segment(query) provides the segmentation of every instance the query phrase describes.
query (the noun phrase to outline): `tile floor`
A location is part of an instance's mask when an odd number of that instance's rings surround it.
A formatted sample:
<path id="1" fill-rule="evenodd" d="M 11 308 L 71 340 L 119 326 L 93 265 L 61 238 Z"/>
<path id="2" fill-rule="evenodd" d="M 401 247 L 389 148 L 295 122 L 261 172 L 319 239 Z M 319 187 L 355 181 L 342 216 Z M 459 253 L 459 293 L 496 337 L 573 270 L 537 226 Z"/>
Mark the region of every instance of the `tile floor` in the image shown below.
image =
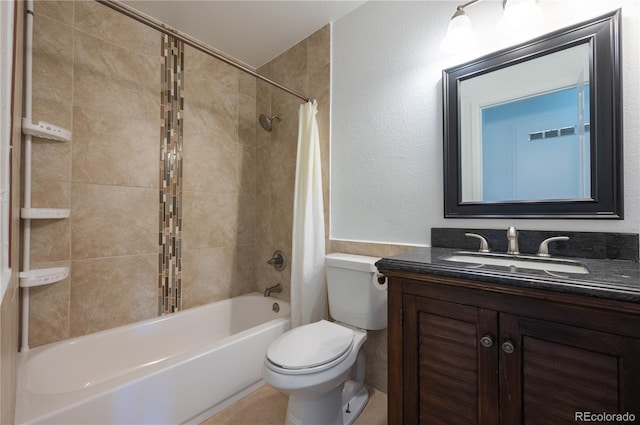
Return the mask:
<path id="1" fill-rule="evenodd" d="M 287 397 L 268 385 L 265 385 L 226 409 L 201 423 L 200 425 L 283 425 L 285 420 L 287 404 Z M 364 410 L 353 425 L 387 425 L 387 395 L 369 387 L 370 398 Z"/>

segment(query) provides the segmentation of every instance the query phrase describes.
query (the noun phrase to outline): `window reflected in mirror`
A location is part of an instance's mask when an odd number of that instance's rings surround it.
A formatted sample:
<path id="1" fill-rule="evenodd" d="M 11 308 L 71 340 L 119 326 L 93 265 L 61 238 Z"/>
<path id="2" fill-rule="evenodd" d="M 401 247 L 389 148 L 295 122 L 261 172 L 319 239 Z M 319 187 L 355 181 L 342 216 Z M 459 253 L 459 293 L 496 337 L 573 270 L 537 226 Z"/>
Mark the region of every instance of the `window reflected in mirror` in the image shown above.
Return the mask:
<path id="1" fill-rule="evenodd" d="M 462 81 L 460 85 L 462 127 L 472 131 L 462 131 L 462 201 L 513 201 L 590 199 L 589 66 L 589 44 L 583 44 L 574 47 Z"/>
<path id="2" fill-rule="evenodd" d="M 588 86 L 579 84 L 573 87 L 482 108 L 482 174 L 471 183 L 481 183 L 479 197 L 469 200 L 502 201 L 584 199 L 591 199 L 590 168 L 589 94 Z"/>

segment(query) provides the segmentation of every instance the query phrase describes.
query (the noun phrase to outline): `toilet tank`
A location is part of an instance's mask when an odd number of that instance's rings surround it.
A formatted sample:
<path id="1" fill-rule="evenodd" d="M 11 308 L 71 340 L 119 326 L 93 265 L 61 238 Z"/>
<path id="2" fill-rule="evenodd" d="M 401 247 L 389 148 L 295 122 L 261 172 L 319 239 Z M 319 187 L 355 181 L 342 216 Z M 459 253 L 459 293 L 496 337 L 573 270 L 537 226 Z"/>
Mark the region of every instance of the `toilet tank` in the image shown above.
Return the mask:
<path id="1" fill-rule="evenodd" d="M 374 330 L 387 328 L 387 283 L 385 278 L 382 284 L 377 281 L 379 276 L 375 263 L 381 258 L 339 253 L 332 253 L 325 256 L 325 264 L 327 276 L 328 300 L 330 314 L 337 321 L 363 329 Z"/>

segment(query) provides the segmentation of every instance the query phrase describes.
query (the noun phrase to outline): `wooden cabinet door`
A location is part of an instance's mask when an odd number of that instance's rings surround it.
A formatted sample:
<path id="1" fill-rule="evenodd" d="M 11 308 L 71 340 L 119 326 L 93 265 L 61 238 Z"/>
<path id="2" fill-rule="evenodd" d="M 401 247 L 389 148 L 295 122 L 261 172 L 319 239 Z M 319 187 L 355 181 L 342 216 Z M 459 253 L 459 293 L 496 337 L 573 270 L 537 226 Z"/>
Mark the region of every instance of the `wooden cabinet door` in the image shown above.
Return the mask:
<path id="1" fill-rule="evenodd" d="M 404 424 L 447 425 L 498 425 L 498 367 L 497 312 L 423 297 L 404 295 L 404 359 L 403 364 Z"/>
<path id="2" fill-rule="evenodd" d="M 637 339 L 556 323 L 505 314 L 499 314 L 499 343 L 501 424 L 522 424 L 527 425 L 572 424 L 579 423 L 576 416 L 588 412 L 593 414 L 630 412 L 640 418 L 640 376 L 638 364 L 640 360 L 640 346 Z M 617 420 L 606 423 L 619 423 Z"/>

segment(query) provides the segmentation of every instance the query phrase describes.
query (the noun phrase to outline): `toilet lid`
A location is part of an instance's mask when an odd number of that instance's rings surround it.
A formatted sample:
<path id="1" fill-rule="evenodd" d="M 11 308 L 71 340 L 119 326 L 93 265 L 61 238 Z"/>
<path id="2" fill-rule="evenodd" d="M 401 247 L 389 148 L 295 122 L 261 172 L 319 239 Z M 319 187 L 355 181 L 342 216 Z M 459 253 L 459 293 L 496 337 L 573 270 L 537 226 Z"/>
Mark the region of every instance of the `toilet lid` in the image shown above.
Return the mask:
<path id="1" fill-rule="evenodd" d="M 267 357 L 270 362 L 284 369 L 304 369 L 319 366 L 333 361 L 341 356 L 353 346 L 354 335 L 352 330 L 325 320 L 321 321 L 298 327 L 282 335 L 271 344 L 267 352 Z"/>

